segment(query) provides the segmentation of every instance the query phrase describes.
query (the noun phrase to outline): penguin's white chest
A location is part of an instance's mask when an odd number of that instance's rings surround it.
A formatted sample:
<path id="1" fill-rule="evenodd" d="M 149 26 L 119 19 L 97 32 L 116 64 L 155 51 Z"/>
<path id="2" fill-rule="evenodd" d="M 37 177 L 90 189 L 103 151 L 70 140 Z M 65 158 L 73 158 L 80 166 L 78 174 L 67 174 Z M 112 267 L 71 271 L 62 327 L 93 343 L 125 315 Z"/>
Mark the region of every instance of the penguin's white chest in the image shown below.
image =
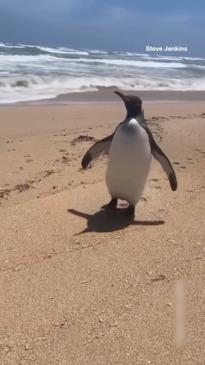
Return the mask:
<path id="1" fill-rule="evenodd" d="M 137 120 L 133 118 L 129 122 L 123 123 L 118 127 L 113 138 L 109 153 L 109 160 L 106 178 L 108 189 L 112 197 L 126 200 L 131 204 L 135 206 L 139 200 L 142 194 L 150 168 L 151 158 L 151 150 L 148 136 L 143 127 L 139 124 Z"/>

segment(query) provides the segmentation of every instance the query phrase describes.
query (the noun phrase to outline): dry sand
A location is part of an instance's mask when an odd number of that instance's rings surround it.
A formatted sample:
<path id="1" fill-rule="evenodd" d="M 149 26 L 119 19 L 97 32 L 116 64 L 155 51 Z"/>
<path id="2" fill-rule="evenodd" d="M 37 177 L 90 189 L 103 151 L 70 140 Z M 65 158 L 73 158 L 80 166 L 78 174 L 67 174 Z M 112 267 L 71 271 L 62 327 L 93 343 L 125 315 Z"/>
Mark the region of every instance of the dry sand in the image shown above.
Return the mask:
<path id="1" fill-rule="evenodd" d="M 199 102 L 175 103 L 145 103 L 146 116 L 150 118 L 150 126 L 158 141 L 175 166 L 179 187 L 175 194 L 171 191 L 166 177 L 158 164 L 154 161 L 145 192 L 136 212 L 135 222 L 131 222 L 119 213 L 110 215 L 99 210 L 109 199 L 104 180 L 106 157 L 100 158 L 91 169 L 83 172 L 80 168 L 81 157 L 94 140 L 106 136 L 125 115 L 122 104 L 104 105 L 31 106 L 1 107 L 0 112 L 0 162 L 1 166 L 0 201 L 0 324 L 0 365 L 34 365 L 116 365 L 177 364 L 195 365 L 204 364 L 205 354 L 205 294 L 204 290 L 205 274 L 204 260 L 205 256 L 204 241 L 205 237 L 204 216 L 205 186 L 205 105 Z"/>

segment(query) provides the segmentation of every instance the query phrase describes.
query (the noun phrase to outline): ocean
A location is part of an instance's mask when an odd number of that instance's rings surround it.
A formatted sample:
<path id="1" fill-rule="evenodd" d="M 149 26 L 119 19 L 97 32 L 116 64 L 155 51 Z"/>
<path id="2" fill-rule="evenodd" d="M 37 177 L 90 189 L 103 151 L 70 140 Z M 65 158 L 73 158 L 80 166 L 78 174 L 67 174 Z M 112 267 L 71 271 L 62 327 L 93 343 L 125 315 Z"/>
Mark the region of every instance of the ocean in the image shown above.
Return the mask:
<path id="1" fill-rule="evenodd" d="M 0 43 L 0 104 L 24 101 L 28 101 L 53 98 L 60 94 L 64 94 L 78 92 L 97 91 L 100 87 L 117 87 L 124 90 L 192 90 L 205 90 L 205 59 L 201 58 L 182 57 L 174 56 L 165 56 L 125 52 L 110 52 L 106 51 L 82 49 L 80 50 L 62 47 L 51 48 L 45 47 L 20 44 L 15 45 Z"/>

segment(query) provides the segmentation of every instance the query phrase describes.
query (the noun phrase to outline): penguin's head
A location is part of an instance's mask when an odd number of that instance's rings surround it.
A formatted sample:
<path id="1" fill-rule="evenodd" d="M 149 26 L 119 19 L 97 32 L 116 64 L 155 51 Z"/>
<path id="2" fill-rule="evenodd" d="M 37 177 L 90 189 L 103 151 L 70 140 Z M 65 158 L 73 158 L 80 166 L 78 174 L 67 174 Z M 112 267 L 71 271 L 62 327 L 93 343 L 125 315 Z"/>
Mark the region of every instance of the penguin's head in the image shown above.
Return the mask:
<path id="1" fill-rule="evenodd" d="M 127 117 L 132 117 L 136 118 L 138 116 L 142 113 L 142 101 L 138 96 L 134 95 L 128 95 L 124 94 L 120 91 L 114 91 L 114 93 L 121 97 L 122 100 L 124 101 L 127 112 Z"/>

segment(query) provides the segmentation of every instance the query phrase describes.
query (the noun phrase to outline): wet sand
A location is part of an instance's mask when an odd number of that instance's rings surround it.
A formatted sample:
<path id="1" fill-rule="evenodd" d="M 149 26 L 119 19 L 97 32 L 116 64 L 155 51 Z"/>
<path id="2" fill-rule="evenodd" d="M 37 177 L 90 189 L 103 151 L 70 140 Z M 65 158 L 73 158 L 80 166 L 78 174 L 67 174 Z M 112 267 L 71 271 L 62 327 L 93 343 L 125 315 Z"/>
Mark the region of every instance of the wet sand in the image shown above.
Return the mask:
<path id="1" fill-rule="evenodd" d="M 54 98 L 34 101 L 18 102 L 17 105 L 54 105 L 91 104 L 120 104 L 119 97 L 112 92 L 118 89 L 114 87 L 99 87 L 97 91 L 80 92 L 65 94 L 60 94 Z M 135 94 L 139 96 L 144 102 L 144 103 L 149 102 L 159 103 L 166 102 L 176 102 L 174 103 L 183 102 L 205 102 L 205 91 L 186 91 L 152 90 L 132 90 L 128 91 L 127 89 L 126 93 Z"/>

